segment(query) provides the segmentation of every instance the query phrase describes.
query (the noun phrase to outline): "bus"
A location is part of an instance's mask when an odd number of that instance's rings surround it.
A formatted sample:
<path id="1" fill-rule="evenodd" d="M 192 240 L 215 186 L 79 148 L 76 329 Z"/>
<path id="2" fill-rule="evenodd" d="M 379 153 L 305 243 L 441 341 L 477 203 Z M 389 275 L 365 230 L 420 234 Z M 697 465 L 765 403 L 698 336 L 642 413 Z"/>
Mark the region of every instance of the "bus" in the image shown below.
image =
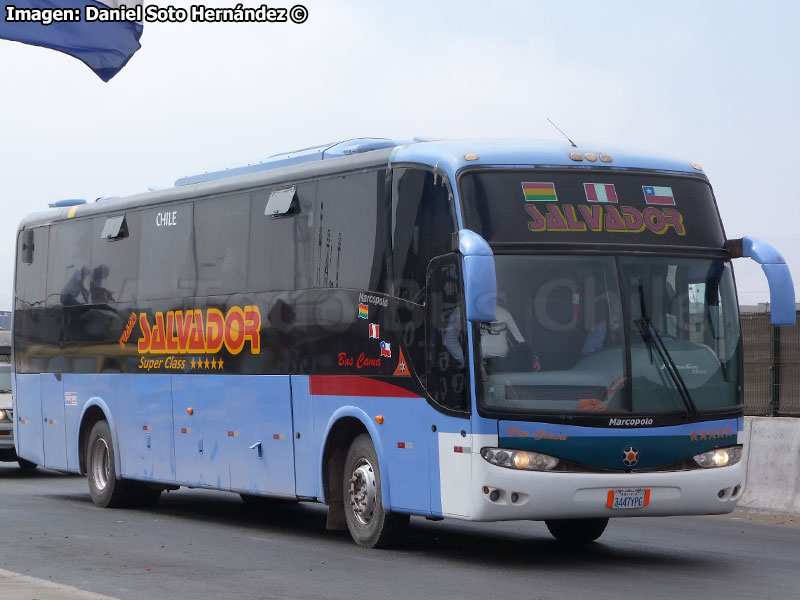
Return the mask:
<path id="1" fill-rule="evenodd" d="M 784 258 L 765 241 L 726 238 L 710 183 L 700 165 L 594 147 L 507 140 L 415 141 L 363 138 L 275 155 L 259 164 L 185 177 L 169 189 L 93 202 L 64 201 L 24 219 L 18 230 L 13 324 L 14 432 L 19 458 L 51 469 L 86 475 L 92 500 L 101 507 L 152 506 L 166 489 L 206 488 L 236 492 L 247 502 L 308 501 L 326 504 L 328 529 L 348 530 L 357 544 L 386 548 L 399 540 L 411 515 L 479 521 L 540 520 L 559 541 L 578 543 L 597 540 L 610 518 L 729 513 L 742 495 L 742 340 L 731 260 L 746 256 L 762 264 L 770 285 L 773 324 L 794 323 L 794 287 Z"/>

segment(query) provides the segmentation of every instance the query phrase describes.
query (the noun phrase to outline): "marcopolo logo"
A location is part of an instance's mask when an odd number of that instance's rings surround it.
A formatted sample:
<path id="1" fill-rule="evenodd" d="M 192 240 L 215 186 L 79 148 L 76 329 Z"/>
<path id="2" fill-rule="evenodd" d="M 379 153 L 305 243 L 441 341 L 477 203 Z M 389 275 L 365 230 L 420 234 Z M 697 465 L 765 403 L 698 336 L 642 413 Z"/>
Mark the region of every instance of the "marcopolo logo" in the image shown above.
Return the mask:
<path id="1" fill-rule="evenodd" d="M 614 418 L 609 419 L 609 426 L 648 426 L 653 425 L 654 421 L 652 418 L 634 418 L 626 419 Z"/>
<path id="2" fill-rule="evenodd" d="M 359 295 L 359 302 L 362 303 L 372 304 L 377 306 L 386 307 L 388 306 L 388 297 L 379 296 L 370 294 L 366 294 L 362 292 Z"/>

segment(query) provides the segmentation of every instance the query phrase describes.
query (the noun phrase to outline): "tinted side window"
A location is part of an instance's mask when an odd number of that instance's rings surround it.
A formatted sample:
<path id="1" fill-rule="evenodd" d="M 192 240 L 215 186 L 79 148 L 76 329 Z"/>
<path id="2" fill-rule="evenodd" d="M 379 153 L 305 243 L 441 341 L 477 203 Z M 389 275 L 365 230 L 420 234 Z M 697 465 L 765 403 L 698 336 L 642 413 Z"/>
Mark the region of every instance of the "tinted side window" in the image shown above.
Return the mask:
<path id="1" fill-rule="evenodd" d="M 195 205 L 195 229 L 198 271 L 197 295 L 216 295 L 236 293 L 244 291 L 246 282 L 247 254 L 250 213 L 250 193 L 198 201 Z"/>
<path id="2" fill-rule="evenodd" d="M 49 238 L 47 284 L 47 304 L 69 306 L 89 303 L 89 284 L 92 224 L 91 220 L 81 220 L 79 221 L 67 221 L 51 226 Z"/>
<path id="3" fill-rule="evenodd" d="M 44 303 L 46 292 L 46 282 L 48 247 L 48 227 L 37 227 L 28 234 L 20 232 L 17 245 L 16 292 L 17 306 L 40 306 Z M 30 259 L 30 263 L 23 262 L 23 255 L 25 251 Z M 28 244 L 32 244 L 32 249 L 24 248 Z"/>
<path id="4" fill-rule="evenodd" d="M 318 181 L 318 190 L 320 221 L 316 243 L 317 248 L 315 285 L 321 287 L 334 287 L 385 291 L 385 259 L 386 239 L 384 233 L 385 222 L 383 204 L 385 170 L 326 179 Z"/>
<path id="5" fill-rule="evenodd" d="M 251 291 L 277 291 L 313 288 L 314 275 L 313 266 L 318 250 L 315 229 L 317 218 L 316 198 L 317 194 L 317 182 L 298 184 L 288 213 L 275 216 L 264 214 L 272 191 L 288 186 L 259 190 L 253 193 L 250 217 L 249 264 L 248 286 Z"/>
<path id="6" fill-rule="evenodd" d="M 451 234 L 456 231 L 456 222 L 448 188 L 441 176 L 435 178 L 432 172 L 415 169 L 395 169 L 393 173 L 392 194 L 393 226 L 393 260 L 396 296 L 421 304 L 424 302 L 424 293 L 426 269 L 431 258 L 449 251 L 451 243 Z"/>
<path id="7" fill-rule="evenodd" d="M 138 300 L 193 296 L 196 286 L 196 255 L 192 240 L 192 223 L 193 213 L 191 204 L 172 205 L 141 211 L 141 242 L 139 250 L 139 275 Z"/>
<path id="8" fill-rule="evenodd" d="M 92 264 L 89 280 L 90 303 L 95 304 L 104 304 L 112 302 L 128 302 L 135 301 L 137 292 L 138 263 L 139 255 L 138 247 L 140 236 L 140 213 L 130 212 L 125 214 L 122 229 L 116 237 L 103 239 L 102 235 L 108 222 L 123 215 L 105 215 L 93 219 L 92 244 Z"/>

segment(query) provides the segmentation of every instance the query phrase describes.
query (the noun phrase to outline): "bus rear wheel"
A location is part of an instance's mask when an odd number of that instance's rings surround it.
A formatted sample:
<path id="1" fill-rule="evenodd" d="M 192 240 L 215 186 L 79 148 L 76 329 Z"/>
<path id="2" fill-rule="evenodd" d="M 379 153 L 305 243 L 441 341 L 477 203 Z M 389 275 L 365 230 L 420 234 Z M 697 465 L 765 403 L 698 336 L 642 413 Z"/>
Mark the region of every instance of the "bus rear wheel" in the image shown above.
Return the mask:
<path id="1" fill-rule="evenodd" d="M 346 523 L 354 541 L 361 546 L 372 548 L 387 548 L 396 544 L 401 537 L 409 521 L 409 516 L 385 511 L 383 507 L 381 479 L 376 453 L 369 434 L 361 434 L 354 439 L 348 451 L 345 461 L 343 487 L 343 498 Z"/>
<path id="2" fill-rule="evenodd" d="M 92 429 L 88 440 L 86 458 L 88 483 L 91 497 L 96 505 L 110 508 L 130 505 L 134 499 L 135 485 L 131 482 L 116 478 L 114 450 L 110 430 L 106 421 L 102 420 L 97 422 Z"/>
<path id="3" fill-rule="evenodd" d="M 545 523 L 549 531 L 558 541 L 573 544 L 579 544 L 592 542 L 598 539 L 605 530 L 609 520 L 608 518 L 592 518 L 590 519 L 568 519 L 546 520 Z"/>

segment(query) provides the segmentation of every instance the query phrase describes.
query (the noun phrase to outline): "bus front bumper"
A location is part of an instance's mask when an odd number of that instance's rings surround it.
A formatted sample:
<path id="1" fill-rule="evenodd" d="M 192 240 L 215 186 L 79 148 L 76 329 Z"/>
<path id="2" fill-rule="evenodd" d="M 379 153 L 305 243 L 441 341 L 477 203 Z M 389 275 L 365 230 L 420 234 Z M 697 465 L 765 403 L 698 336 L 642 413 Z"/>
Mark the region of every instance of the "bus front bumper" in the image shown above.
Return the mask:
<path id="1" fill-rule="evenodd" d="M 732 512 L 743 492 L 744 467 L 742 463 L 726 467 L 667 472 L 627 473 L 583 473 L 523 471 L 496 466 L 487 462 L 478 452 L 472 455 L 473 469 L 470 520 L 485 521 L 651 516 L 720 514 Z M 617 490 L 647 490 L 648 504 L 642 508 L 611 508 L 607 506 L 609 493 Z"/>

